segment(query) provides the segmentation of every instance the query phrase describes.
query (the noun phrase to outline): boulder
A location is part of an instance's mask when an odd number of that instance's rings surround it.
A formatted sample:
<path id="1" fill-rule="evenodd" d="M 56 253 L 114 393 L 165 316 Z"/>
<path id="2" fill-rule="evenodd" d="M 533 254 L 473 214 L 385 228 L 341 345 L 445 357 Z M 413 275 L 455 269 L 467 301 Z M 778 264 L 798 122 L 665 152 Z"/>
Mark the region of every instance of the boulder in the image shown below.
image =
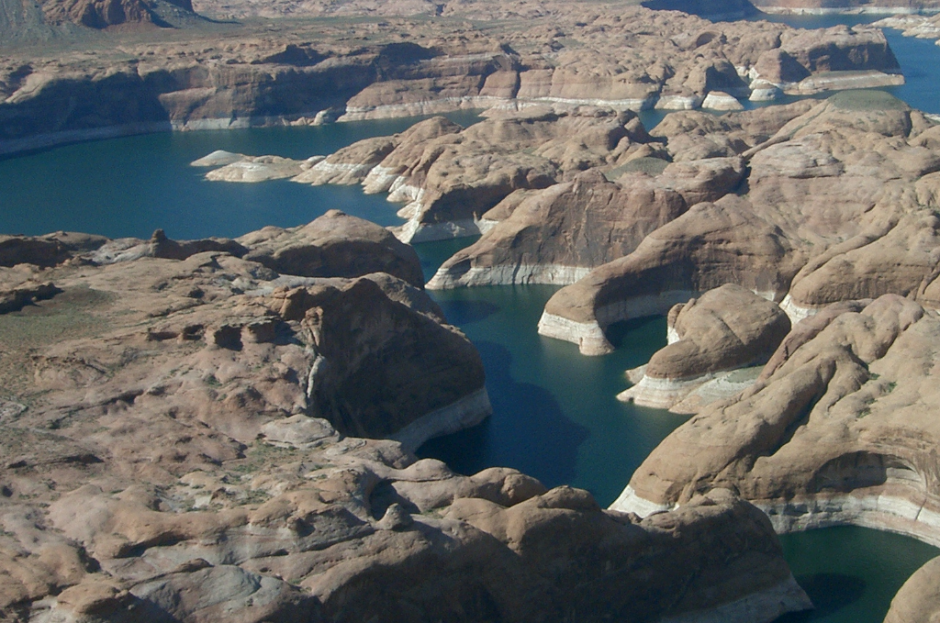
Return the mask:
<path id="1" fill-rule="evenodd" d="M 365 220 L 347 215 L 337 210 L 331 210 L 307 225 L 287 229 L 268 227 L 241 237 L 238 241 L 248 249 L 245 259 L 257 262 L 279 273 L 307 277 L 353 277 L 382 272 L 395 276 L 419 288 L 423 287 L 424 279 L 419 259 L 413 249 L 399 241 L 385 229 Z"/>

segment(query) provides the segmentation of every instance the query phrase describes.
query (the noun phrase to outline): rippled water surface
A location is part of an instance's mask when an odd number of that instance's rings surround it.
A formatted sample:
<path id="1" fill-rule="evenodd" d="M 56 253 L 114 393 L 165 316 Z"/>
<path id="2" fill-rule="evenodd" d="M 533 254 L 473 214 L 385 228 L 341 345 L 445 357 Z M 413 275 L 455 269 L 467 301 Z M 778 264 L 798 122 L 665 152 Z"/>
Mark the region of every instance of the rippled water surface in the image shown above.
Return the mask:
<path id="1" fill-rule="evenodd" d="M 254 155 L 273 154 L 298 158 L 328 153 L 362 138 L 406 130 L 414 119 L 300 128 L 263 129 L 148 135 L 66 146 L 0 160 L 0 233 L 39 234 L 56 230 L 84 231 L 106 235 L 147 237 L 159 227 L 172 237 L 237 236 L 266 225 L 290 226 L 305 223 L 334 207 L 387 226 L 401 221 L 383 196 L 365 196 L 358 187 L 313 187 L 282 181 L 254 185 L 204 182 L 201 171 L 187 165 L 217 148 Z M 644 319 L 616 327 L 614 338 L 619 350 L 605 357 L 582 358 L 574 345 L 537 336 L 536 325 L 543 306 L 556 288 L 546 286 L 477 288 L 433 293 L 451 321 L 465 331 L 483 356 L 494 413 L 482 426 L 427 443 L 419 453 L 446 460 L 455 470 L 470 473 L 495 464 L 515 467 L 537 477 L 550 486 L 565 483 L 590 489 L 602 504 L 610 504 L 654 446 L 685 418 L 621 403 L 613 397 L 626 387 L 623 370 L 643 364 L 665 341 L 664 319 Z M 922 563 L 938 553 L 936 549 L 905 537 L 857 528 L 836 528 L 782 537 L 782 542 L 794 573 L 818 606 L 814 613 L 793 616 L 786 620 L 843 623 L 880 623 L 897 588 Z M 909 80 L 905 86 L 888 89 L 916 107 L 939 114 L 940 52 L 931 42 L 908 39 L 891 30 L 887 34 Z M 417 245 L 427 275 L 469 240 Z M 784 19 L 792 24 L 808 27 L 867 21 L 873 18 L 812 17 Z M 473 113 L 452 115 L 458 123 L 473 123 Z M 662 115 L 651 113 L 643 116 L 651 125 Z"/>

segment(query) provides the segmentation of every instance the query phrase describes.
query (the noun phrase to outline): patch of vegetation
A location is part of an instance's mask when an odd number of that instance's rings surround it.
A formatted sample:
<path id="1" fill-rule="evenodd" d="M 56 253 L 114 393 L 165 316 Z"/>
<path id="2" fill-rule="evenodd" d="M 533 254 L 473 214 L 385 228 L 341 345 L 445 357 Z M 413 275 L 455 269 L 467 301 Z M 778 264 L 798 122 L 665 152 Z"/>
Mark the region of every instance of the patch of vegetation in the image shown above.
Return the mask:
<path id="1" fill-rule="evenodd" d="M 247 491 L 241 502 L 245 504 L 261 504 L 267 501 L 271 498 L 271 495 L 266 491 L 258 489 L 254 489 Z"/>
<path id="2" fill-rule="evenodd" d="M 8 348 L 33 347 L 62 340 L 90 335 L 109 329 L 111 326 L 107 321 L 92 314 L 95 309 L 107 306 L 114 298 L 111 294 L 82 287 L 68 290 L 47 301 L 40 301 L 19 311 L 0 315 L 0 342 L 4 343 Z"/>
<path id="3" fill-rule="evenodd" d="M 255 441 L 245 453 L 245 457 L 237 464 L 232 466 L 229 470 L 240 475 L 249 475 L 263 468 L 281 464 L 301 457 L 302 451 L 296 448 L 277 446 L 261 441 Z"/>
<path id="4" fill-rule="evenodd" d="M 901 100 L 887 92 L 876 90 L 851 90 L 838 92 L 827 100 L 834 106 L 842 110 L 861 111 L 894 110 L 908 110 L 909 106 Z"/>
<path id="5" fill-rule="evenodd" d="M 630 161 L 604 174 L 609 181 L 614 181 L 625 173 L 636 172 L 642 172 L 652 176 L 660 175 L 670 163 L 663 159 L 651 157 L 642 157 Z"/>

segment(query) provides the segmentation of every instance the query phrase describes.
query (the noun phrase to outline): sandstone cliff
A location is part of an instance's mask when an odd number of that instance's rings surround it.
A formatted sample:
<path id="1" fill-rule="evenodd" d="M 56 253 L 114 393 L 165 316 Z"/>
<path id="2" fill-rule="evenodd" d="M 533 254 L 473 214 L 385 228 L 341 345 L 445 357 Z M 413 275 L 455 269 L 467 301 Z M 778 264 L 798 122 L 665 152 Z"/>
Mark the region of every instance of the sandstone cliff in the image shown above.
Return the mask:
<path id="1" fill-rule="evenodd" d="M 632 253 L 597 268 L 577 282 L 559 291 L 548 303 L 539 329 L 545 334 L 580 343 L 585 354 L 610 350 L 602 330 L 612 322 L 652 313 L 664 314 L 671 305 L 728 282 L 740 285 L 781 303 L 791 319 L 798 320 L 833 302 L 898 293 L 934 305 L 934 179 L 940 163 L 940 153 L 934 151 L 936 127 L 921 114 L 884 93 L 872 92 L 839 94 L 785 123 L 770 139 L 741 153 L 749 168 L 744 191 L 699 204 L 647 236 Z M 716 139 L 695 139 L 690 148 L 720 144 Z"/>
<path id="2" fill-rule="evenodd" d="M 765 363 L 790 331 L 791 323 L 779 306 L 738 285 L 726 284 L 686 303 L 673 306 L 668 315 L 668 345 L 655 353 L 647 364 L 627 374 L 635 386 L 619 394 L 617 399 L 633 401 L 641 405 L 662 408 L 672 408 L 681 403 L 680 411 L 700 403 L 704 397 L 700 394 L 688 397 L 707 382 L 711 391 L 716 392 L 723 382 L 729 386 L 727 392 L 734 394 L 738 388 L 735 383 L 729 381 L 730 371 Z"/>

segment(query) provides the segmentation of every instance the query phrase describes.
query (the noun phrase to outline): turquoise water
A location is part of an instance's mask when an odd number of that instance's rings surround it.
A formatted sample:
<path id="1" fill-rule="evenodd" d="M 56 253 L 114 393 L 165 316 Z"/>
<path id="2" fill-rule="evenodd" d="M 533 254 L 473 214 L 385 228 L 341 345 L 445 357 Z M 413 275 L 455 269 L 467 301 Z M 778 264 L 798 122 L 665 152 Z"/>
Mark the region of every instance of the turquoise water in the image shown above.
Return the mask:
<path id="1" fill-rule="evenodd" d="M 363 138 L 391 134 L 405 130 L 417 120 L 412 118 L 297 128 L 275 128 L 152 134 L 68 145 L 17 157 L 0 158 L 0 233 L 40 234 L 58 230 L 90 232 L 113 237 L 149 237 L 155 229 L 163 228 L 171 238 L 189 239 L 213 236 L 236 237 L 265 225 L 290 226 L 308 222 L 330 209 L 339 209 L 385 225 L 399 224 L 395 206 L 379 195 L 365 196 L 358 187 L 313 187 L 284 180 L 258 184 L 240 184 L 205 181 L 206 169 L 190 167 L 189 163 L 218 149 L 251 155 L 276 155 L 300 159 L 327 154 Z M 464 126 L 479 119 L 474 112 L 460 112 L 447 115 Z"/>
<path id="2" fill-rule="evenodd" d="M 261 129 L 148 135 L 65 146 L 0 160 L 0 233 L 38 234 L 65 229 L 119 236 L 147 237 L 161 227 L 172 237 L 236 236 L 269 224 L 288 226 L 307 222 L 334 207 L 385 225 L 401 222 L 383 196 L 364 196 L 358 187 L 311 187 L 284 181 L 253 185 L 206 182 L 188 163 L 216 149 L 259 155 L 274 154 L 299 158 L 328 153 L 363 137 L 393 133 L 409 127 L 413 118 L 307 128 Z M 601 504 L 610 504 L 648 453 L 685 418 L 617 402 L 613 396 L 627 386 L 622 371 L 644 363 L 665 341 L 664 319 L 647 319 L 616 327 L 613 338 L 619 349 L 608 357 L 582 358 L 574 345 L 537 336 L 536 325 L 543 306 L 556 288 L 533 286 L 466 289 L 433 293 L 447 314 L 476 343 L 486 366 L 494 416 L 477 428 L 427 443 L 419 453 L 444 459 L 456 469 L 467 474 L 496 464 L 514 467 L 540 478 L 549 486 L 566 483 L 591 490 Z M 907 577 L 938 550 L 908 538 L 857 528 L 839 528 L 784 536 L 782 540 L 793 571 L 819 607 L 815 612 L 786 620 L 865 623 L 881 622 L 892 596 Z M 887 33 L 909 79 L 907 85 L 890 90 L 919 108 L 940 113 L 940 102 L 931 94 L 940 77 L 940 63 L 924 62 L 937 57 L 937 48 L 930 42 L 906 39 L 891 31 Z M 447 257 L 469 240 L 422 244 L 416 247 L 428 275 Z M 811 26 L 845 22 L 844 18 L 787 18 Z M 464 125 L 476 119 L 470 112 L 451 116 Z M 644 113 L 644 120 L 652 125 L 658 113 Z"/>
<path id="3" fill-rule="evenodd" d="M 848 623 L 881 622 L 889 607 L 891 600 L 906 579 L 923 564 L 940 553 L 936 548 L 907 537 L 855 527 L 838 527 L 781 536 L 786 557 L 797 580 L 817 606 L 815 611 L 791 614 L 778 619 L 778 623 Z"/>

